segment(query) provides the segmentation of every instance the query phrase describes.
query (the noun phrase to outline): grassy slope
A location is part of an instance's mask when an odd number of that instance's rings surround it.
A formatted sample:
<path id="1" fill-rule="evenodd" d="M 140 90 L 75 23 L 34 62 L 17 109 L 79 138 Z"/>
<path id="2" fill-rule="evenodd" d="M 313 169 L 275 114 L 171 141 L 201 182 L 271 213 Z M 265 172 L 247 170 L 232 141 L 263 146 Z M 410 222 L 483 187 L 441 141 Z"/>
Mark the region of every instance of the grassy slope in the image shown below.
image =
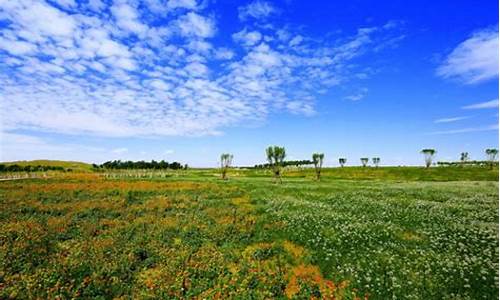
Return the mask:
<path id="1" fill-rule="evenodd" d="M 46 166 L 59 166 L 67 169 L 71 169 L 75 171 L 90 171 L 92 167 L 91 164 L 86 163 L 82 162 L 72 161 L 47 160 L 46 160 L 32 160 L 28 161 L 21 161 L 5 162 L 1 162 L 1 164 L 12 165 L 16 164 L 20 166 L 35 166 L 39 165 Z"/>

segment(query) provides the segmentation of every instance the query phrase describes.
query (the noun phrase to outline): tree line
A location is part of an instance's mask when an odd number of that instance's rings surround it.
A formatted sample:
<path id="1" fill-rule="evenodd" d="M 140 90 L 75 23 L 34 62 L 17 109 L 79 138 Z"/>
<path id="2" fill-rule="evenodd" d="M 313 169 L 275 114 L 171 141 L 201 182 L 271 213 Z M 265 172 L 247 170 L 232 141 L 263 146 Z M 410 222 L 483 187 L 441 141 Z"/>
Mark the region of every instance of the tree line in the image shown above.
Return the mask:
<path id="1" fill-rule="evenodd" d="M 470 161 L 470 157 L 468 152 L 462 152 L 460 155 L 460 162 L 438 162 L 437 165 L 468 165 L 466 164 L 473 165 L 489 165 L 492 170 L 493 166 L 498 164 L 497 160 L 498 158 L 499 150 L 495 148 L 489 148 L 485 149 L 486 159 L 485 161 Z M 421 153 L 424 155 L 424 159 L 426 168 L 429 168 L 432 164 L 434 157 L 437 152 L 436 150 L 431 148 L 421 150 Z"/>
<path id="2" fill-rule="evenodd" d="M 72 171 L 72 169 L 65 169 L 64 167 L 60 166 L 56 166 L 34 165 L 28 165 L 22 166 L 15 164 L 10 165 L 0 164 L 0 172 L 33 172 L 54 171 Z"/>
<path id="3" fill-rule="evenodd" d="M 283 166 L 293 166 L 297 167 L 305 165 L 313 165 L 313 161 L 311 160 L 288 160 L 283 162 Z M 269 163 L 265 163 L 267 164 L 257 164 L 252 168 L 259 169 L 264 169 L 269 168 L 273 165 Z"/>
<path id="4" fill-rule="evenodd" d="M 320 180 L 324 157 L 324 153 L 312 153 L 312 160 L 303 160 L 285 161 L 286 155 L 286 151 L 285 147 L 275 146 L 268 146 L 265 151 L 268 163 L 265 164 L 255 165 L 254 168 L 267 168 L 272 170 L 274 176 L 273 177 L 275 182 L 282 182 L 281 175 L 282 174 L 281 169 L 287 166 L 314 165 L 317 180 Z M 497 161 L 499 152 L 498 149 L 491 148 L 484 150 L 487 157 L 487 161 L 469 161 L 469 156 L 468 152 L 462 152 L 460 156 L 461 164 L 480 164 L 487 163 L 492 169 L 494 165 L 498 165 Z M 227 153 L 223 153 L 220 158 L 221 172 L 222 179 L 227 180 L 227 171 L 231 166 L 234 155 Z M 432 164 L 434 157 L 437 152 L 435 149 L 427 148 L 420 151 L 424 156 L 425 165 L 428 169 Z M 381 161 L 380 157 L 373 157 L 371 160 L 374 166 L 378 167 Z M 370 160 L 368 157 L 362 157 L 360 160 L 363 167 L 367 166 Z M 347 162 L 347 158 L 339 158 L 339 163 L 342 168 Z M 448 163 L 438 162 L 438 165 L 452 165 L 456 163 Z"/>
<path id="5" fill-rule="evenodd" d="M 185 164 L 183 165 L 178 162 L 172 162 L 170 163 L 163 160 L 159 161 L 152 160 L 151 162 L 143 161 L 128 161 L 114 160 L 112 161 L 108 161 L 104 163 L 99 165 L 95 164 L 92 165 L 94 169 L 98 170 L 101 169 L 150 169 L 161 170 L 170 169 L 174 170 L 187 169 L 189 165 Z"/>

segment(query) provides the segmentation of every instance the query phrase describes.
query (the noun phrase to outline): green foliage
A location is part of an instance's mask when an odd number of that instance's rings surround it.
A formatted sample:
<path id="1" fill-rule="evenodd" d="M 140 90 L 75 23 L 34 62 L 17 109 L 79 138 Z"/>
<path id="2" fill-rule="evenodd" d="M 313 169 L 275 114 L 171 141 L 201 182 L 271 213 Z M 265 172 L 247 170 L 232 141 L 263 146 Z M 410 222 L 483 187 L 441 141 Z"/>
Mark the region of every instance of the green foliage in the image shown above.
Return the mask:
<path id="1" fill-rule="evenodd" d="M 360 158 L 360 160 L 362 164 L 363 167 L 366 167 L 369 161 L 369 158 L 363 157 L 365 158 Z"/>
<path id="2" fill-rule="evenodd" d="M 421 150 L 421 152 L 424 156 L 424 157 L 426 168 L 428 168 L 431 166 L 434 156 L 435 155 L 437 151 L 434 149 L 425 149 Z"/>
<path id="3" fill-rule="evenodd" d="M 7 164 L 9 165 L 4 164 L 0 164 L 0 172 L 34 172 L 55 171 L 70 171 L 73 169 L 65 169 L 65 168 L 61 166 L 45 165 L 29 165 Z"/>
<path id="4" fill-rule="evenodd" d="M 489 148 L 491 149 L 486 149 L 485 152 L 489 161 L 493 162 L 497 160 L 498 158 L 498 149 Z"/>
<path id="5" fill-rule="evenodd" d="M 324 155 L 323 153 L 313 153 L 312 155 L 312 159 L 314 164 L 316 175 L 317 180 L 320 180 L 322 165 L 323 165 Z"/>
<path id="6" fill-rule="evenodd" d="M 34 172 L 57 171 L 71 171 L 86 172 L 91 171 L 92 167 L 91 165 L 86 163 L 80 162 L 68 161 L 46 160 L 33 160 L 29 161 L 20 161 L 6 162 L 0 163 L 0 172 Z"/>
<path id="7" fill-rule="evenodd" d="M 345 158 L 339 158 L 339 165 L 340 163 L 341 167 L 344 167 L 345 163 L 346 165 L 347 159 Z"/>
<path id="8" fill-rule="evenodd" d="M 266 150 L 266 157 L 269 164 L 272 168 L 275 176 L 275 179 L 278 179 L 281 183 L 281 169 L 283 166 L 284 160 L 286 156 L 286 151 L 284 147 L 276 146 L 269 146 Z"/>
<path id="9" fill-rule="evenodd" d="M 112 161 L 108 161 L 100 165 L 94 165 L 94 169 L 151 169 L 160 170 L 171 169 L 176 170 L 183 169 L 187 169 L 187 165 L 183 166 L 180 162 L 175 162 L 169 163 L 163 160 L 158 162 L 154 160 L 150 162 L 142 161 L 133 162 L 135 161 L 127 161 L 116 160 Z"/>
<path id="10" fill-rule="evenodd" d="M 469 161 L 469 153 L 467 152 L 462 152 L 460 155 L 460 162 L 464 163 L 468 161 Z"/>
<path id="11" fill-rule="evenodd" d="M 486 166 L 491 164 L 491 161 L 480 161 L 474 160 L 472 161 L 468 160 L 464 160 L 466 161 L 450 162 L 446 162 L 438 161 L 437 164 L 441 166 Z M 498 162 L 493 162 L 494 164 L 498 164 Z"/>
<path id="12" fill-rule="evenodd" d="M 497 161 L 498 157 L 498 149 L 492 148 L 488 149 L 486 149 L 485 152 L 487 156 L 487 158 L 490 164 L 490 168 L 493 168 L 495 162 Z"/>
<path id="13" fill-rule="evenodd" d="M 284 167 L 289 166 L 293 166 L 297 167 L 306 165 L 312 165 L 313 163 L 313 161 L 309 160 L 285 160 L 282 162 L 282 166 Z M 272 165 L 268 163 L 266 164 L 258 164 L 254 166 L 253 167 L 253 168 L 258 169 L 268 168 L 272 166 Z"/>
<path id="14" fill-rule="evenodd" d="M 230 166 L 231 166 L 233 158 L 233 155 L 228 153 L 223 153 L 225 154 L 221 154 L 220 160 L 221 168 L 221 176 L 223 180 L 226 180 L 227 178 L 227 171 Z"/>
<path id="15" fill-rule="evenodd" d="M 377 167 L 378 167 L 380 163 L 380 158 L 378 157 L 374 157 L 373 156 L 372 161 L 376 168 Z"/>

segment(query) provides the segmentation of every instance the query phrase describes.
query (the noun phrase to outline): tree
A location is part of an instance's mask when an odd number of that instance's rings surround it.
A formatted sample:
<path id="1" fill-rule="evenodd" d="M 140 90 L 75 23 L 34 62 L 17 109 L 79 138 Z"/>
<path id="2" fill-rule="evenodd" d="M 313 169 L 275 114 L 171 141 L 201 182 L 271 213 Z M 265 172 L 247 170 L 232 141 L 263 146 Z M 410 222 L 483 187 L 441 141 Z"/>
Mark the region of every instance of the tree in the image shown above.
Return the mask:
<path id="1" fill-rule="evenodd" d="M 228 153 L 224 153 L 220 155 L 221 172 L 221 176 L 223 180 L 227 180 L 227 172 L 232 163 L 233 157 L 233 155 Z"/>
<path id="2" fill-rule="evenodd" d="M 492 148 L 488 149 L 486 149 L 485 152 L 490 165 L 490 169 L 493 169 L 493 166 L 498 157 L 498 149 Z"/>
<path id="3" fill-rule="evenodd" d="M 360 159 L 363 167 L 366 167 L 368 163 L 369 159 L 370 158 L 362 158 Z"/>
<path id="4" fill-rule="evenodd" d="M 469 153 L 467 152 L 462 152 L 460 156 L 460 161 L 462 164 L 462 165 L 468 161 L 469 159 Z"/>
<path id="5" fill-rule="evenodd" d="M 347 159 L 345 158 L 339 158 L 339 165 L 340 163 L 341 167 L 344 167 L 345 163 L 346 165 Z"/>
<path id="6" fill-rule="evenodd" d="M 317 180 L 320 180 L 321 170 L 323 163 L 324 158 L 324 154 L 322 153 L 313 153 L 312 156 L 312 158 L 314 165 L 316 173 Z"/>
<path id="7" fill-rule="evenodd" d="M 275 180 L 279 180 L 280 183 L 282 183 L 281 174 L 281 168 L 283 165 L 284 160 L 286 156 L 286 151 L 284 147 L 274 146 L 269 146 L 266 150 L 266 154 L 268 162 L 273 171 Z"/>
<path id="8" fill-rule="evenodd" d="M 373 156 L 372 161 L 376 168 L 377 166 L 378 168 L 378 166 L 380 162 L 380 158 L 378 157 L 374 157 Z"/>
<path id="9" fill-rule="evenodd" d="M 424 156 L 426 167 L 427 168 L 429 168 L 431 166 L 434 156 L 435 155 L 437 151 L 434 149 L 425 149 L 421 150 L 421 152 Z"/>

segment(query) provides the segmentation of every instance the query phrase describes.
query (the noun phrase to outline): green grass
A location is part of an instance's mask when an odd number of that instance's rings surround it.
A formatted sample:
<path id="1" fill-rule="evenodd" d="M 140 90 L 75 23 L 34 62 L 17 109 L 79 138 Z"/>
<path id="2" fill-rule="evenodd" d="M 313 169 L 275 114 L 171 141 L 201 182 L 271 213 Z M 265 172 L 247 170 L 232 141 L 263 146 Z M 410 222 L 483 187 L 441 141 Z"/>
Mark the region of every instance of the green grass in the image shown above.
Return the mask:
<path id="1" fill-rule="evenodd" d="M 498 181 L 499 175 L 498 168 L 490 169 L 488 167 L 466 166 L 468 167 L 453 166 L 455 167 L 434 167 L 426 169 L 425 167 L 364 167 L 324 168 L 322 171 L 322 179 L 327 180 L 348 179 L 352 180 L 417 181 Z M 267 169 L 231 169 L 228 174 L 233 177 L 272 177 L 272 172 Z M 283 173 L 285 178 L 306 178 L 311 180 L 315 178 L 315 172 L 313 168 L 298 169 L 294 168 L 284 168 Z M 188 171 L 190 175 L 201 177 L 217 177 L 221 173 L 216 169 L 196 169 Z"/>
<path id="2" fill-rule="evenodd" d="M 263 170 L 232 170 L 228 182 L 219 180 L 217 170 L 194 170 L 177 172 L 177 176 L 145 179 L 105 179 L 93 173 L 72 174 L 46 179 L 0 182 L 0 298 L 114 298 L 236 298 L 241 299 L 288 298 L 305 299 L 335 295 L 339 300 L 366 296 L 371 299 L 498 299 L 498 171 L 479 168 L 365 168 L 326 169 L 322 181 L 314 181 L 311 170 L 300 172 L 288 170 L 283 184 L 274 184 Z"/>

